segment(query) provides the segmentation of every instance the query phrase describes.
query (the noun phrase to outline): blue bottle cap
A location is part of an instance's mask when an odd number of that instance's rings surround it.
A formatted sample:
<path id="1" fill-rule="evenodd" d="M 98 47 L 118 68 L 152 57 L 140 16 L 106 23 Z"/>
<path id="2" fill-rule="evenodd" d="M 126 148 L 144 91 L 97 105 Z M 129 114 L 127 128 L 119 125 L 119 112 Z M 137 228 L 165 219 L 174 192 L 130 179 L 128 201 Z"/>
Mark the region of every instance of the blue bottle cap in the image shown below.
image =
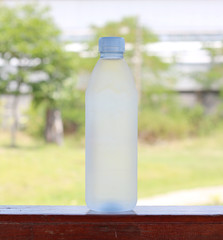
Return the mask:
<path id="1" fill-rule="evenodd" d="M 125 51 L 125 42 L 124 38 L 120 37 L 101 37 L 99 40 L 99 52 L 101 53 L 105 52 L 103 53 L 124 53 Z"/>

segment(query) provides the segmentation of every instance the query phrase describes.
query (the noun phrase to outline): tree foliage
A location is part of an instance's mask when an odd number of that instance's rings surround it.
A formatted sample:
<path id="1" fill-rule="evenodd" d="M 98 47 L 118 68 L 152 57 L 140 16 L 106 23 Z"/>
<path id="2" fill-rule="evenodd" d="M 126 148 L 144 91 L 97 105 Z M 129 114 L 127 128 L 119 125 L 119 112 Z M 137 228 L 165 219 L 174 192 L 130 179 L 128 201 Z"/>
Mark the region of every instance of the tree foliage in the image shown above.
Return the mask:
<path id="1" fill-rule="evenodd" d="M 12 7 L 1 6 L 0 11 L 0 54 L 3 61 L 3 65 L 0 72 L 0 87 L 1 93 L 10 94 L 24 94 L 31 93 L 36 104 L 46 100 L 51 105 L 55 103 L 58 97 L 56 93 L 58 89 L 60 89 L 65 79 L 71 75 L 72 65 L 71 56 L 64 49 L 64 44 L 59 40 L 60 32 L 53 20 L 49 15 L 49 9 L 45 7 L 41 7 L 38 5 L 24 5 L 11 8 Z M 22 87 L 25 87 L 26 91 L 22 91 Z"/>
<path id="2" fill-rule="evenodd" d="M 222 47 L 215 48 L 211 47 L 208 43 L 206 45 L 205 43 L 204 49 L 207 51 L 211 61 L 209 66 L 208 71 L 195 73 L 195 78 L 202 87 L 204 89 L 208 90 L 214 87 L 217 88 L 215 87 L 222 89 L 223 85 L 223 64 L 222 60 L 223 54 L 223 44 Z"/>
<path id="3" fill-rule="evenodd" d="M 149 53 L 145 48 L 146 45 L 152 43 L 159 41 L 157 37 L 153 32 L 147 28 L 143 26 L 139 25 L 138 17 L 126 17 L 119 21 L 109 22 L 105 24 L 105 25 L 101 27 L 93 25 L 92 29 L 94 33 L 94 39 L 90 42 L 89 47 L 94 50 L 97 49 L 98 39 L 101 37 L 116 36 L 120 36 L 124 38 L 126 43 L 126 47 L 125 58 L 128 63 L 132 68 L 135 63 L 134 59 L 135 55 L 135 51 L 137 40 L 138 30 L 140 30 L 140 50 L 143 54 L 142 59 L 142 66 L 144 71 L 149 71 L 154 73 L 154 74 L 162 71 L 167 69 L 169 65 L 163 62 L 162 59 Z"/>

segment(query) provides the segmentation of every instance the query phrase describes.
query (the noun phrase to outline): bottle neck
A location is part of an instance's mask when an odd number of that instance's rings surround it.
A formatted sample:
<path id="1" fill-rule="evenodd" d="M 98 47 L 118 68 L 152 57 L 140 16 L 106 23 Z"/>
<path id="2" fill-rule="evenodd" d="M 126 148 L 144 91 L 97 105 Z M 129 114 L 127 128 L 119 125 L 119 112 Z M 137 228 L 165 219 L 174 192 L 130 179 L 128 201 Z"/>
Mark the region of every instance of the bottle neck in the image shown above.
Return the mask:
<path id="1" fill-rule="evenodd" d="M 101 52 L 100 54 L 100 58 L 107 59 L 122 59 L 123 58 L 123 54 L 125 53 L 122 52 Z"/>

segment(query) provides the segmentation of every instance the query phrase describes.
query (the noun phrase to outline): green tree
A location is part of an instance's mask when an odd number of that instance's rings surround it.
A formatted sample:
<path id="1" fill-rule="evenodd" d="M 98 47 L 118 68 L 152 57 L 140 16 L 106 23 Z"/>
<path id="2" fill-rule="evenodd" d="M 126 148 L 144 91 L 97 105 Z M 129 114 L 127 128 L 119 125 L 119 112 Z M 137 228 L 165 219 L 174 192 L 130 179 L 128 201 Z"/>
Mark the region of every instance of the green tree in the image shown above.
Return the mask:
<path id="1" fill-rule="evenodd" d="M 136 86 L 138 91 L 139 101 L 141 98 L 142 90 L 146 88 L 148 84 L 153 84 L 159 80 L 160 83 L 160 74 L 168 69 L 169 64 L 163 62 L 162 59 L 149 52 L 145 49 L 146 45 L 152 43 L 157 42 L 158 40 L 157 36 L 144 26 L 140 25 L 138 17 L 127 17 L 117 22 L 107 22 L 104 26 L 100 27 L 96 26 L 92 26 L 92 29 L 95 34 L 93 39 L 90 43 L 89 48 L 95 51 L 98 40 L 100 37 L 113 36 L 120 36 L 124 37 L 126 44 L 126 49 L 125 58 L 128 63 L 133 71 L 134 77 L 136 82 Z M 148 78 L 151 81 L 147 81 Z M 142 89 L 142 85 L 144 85 Z"/>
<path id="2" fill-rule="evenodd" d="M 8 7 L 1 4 L 0 13 L 0 57 L 3 63 L 0 70 L 0 94 L 5 94 L 14 96 L 13 107 L 13 122 L 11 132 L 11 145 L 15 147 L 16 141 L 16 133 L 18 126 L 17 110 L 19 97 L 24 94 L 31 94 L 36 105 L 41 104 L 45 104 L 46 114 L 46 120 L 45 137 L 48 142 L 54 142 L 61 143 L 63 132 L 60 115 L 60 111 L 57 109 L 60 96 L 60 89 L 62 88 L 64 80 L 72 75 L 72 69 L 73 59 L 71 55 L 64 50 L 64 45 L 60 40 L 60 32 L 53 20 L 49 15 L 49 9 L 38 5 L 29 4 L 15 7 Z"/>
<path id="3" fill-rule="evenodd" d="M 208 90 L 214 86 L 218 85 L 219 88 L 222 88 L 223 72 L 223 65 L 222 61 L 223 53 L 223 46 L 218 48 L 214 48 L 210 46 L 208 45 L 210 44 L 205 44 L 204 48 L 208 53 L 211 60 L 209 69 L 207 71 L 203 72 L 196 73 L 195 76 L 196 80 L 201 84 L 204 89 Z"/>
<path id="4" fill-rule="evenodd" d="M 145 103 L 146 107 L 148 107 L 148 101 L 143 100 L 148 98 L 148 94 L 152 94 L 147 89 L 160 89 L 160 93 L 164 87 L 161 87 L 161 75 L 169 68 L 169 64 L 164 63 L 160 58 L 151 54 L 145 50 L 145 45 L 158 41 L 158 38 L 149 30 L 145 27 L 140 25 L 137 17 L 128 17 L 116 22 L 109 22 L 102 26 L 90 26 L 94 34 L 92 40 L 85 42 L 88 46 L 87 53 L 84 58 L 80 53 L 79 60 L 75 62 L 75 68 L 80 75 L 83 72 L 91 72 L 97 61 L 99 56 L 98 53 L 98 41 L 100 37 L 109 36 L 121 36 L 125 38 L 126 48 L 125 58 L 133 71 L 136 82 L 139 97 L 142 95 L 141 107 Z M 84 121 L 84 91 L 77 91 L 76 86 L 68 82 L 64 86 L 68 90 L 64 89 L 64 93 L 67 97 L 62 99 L 61 104 L 63 104 L 62 112 L 65 122 L 65 126 L 72 125 L 76 130 L 83 129 Z M 157 87 L 150 87 L 155 84 Z M 72 91 L 73 95 L 68 93 Z M 88 53 L 89 57 L 86 57 Z"/>

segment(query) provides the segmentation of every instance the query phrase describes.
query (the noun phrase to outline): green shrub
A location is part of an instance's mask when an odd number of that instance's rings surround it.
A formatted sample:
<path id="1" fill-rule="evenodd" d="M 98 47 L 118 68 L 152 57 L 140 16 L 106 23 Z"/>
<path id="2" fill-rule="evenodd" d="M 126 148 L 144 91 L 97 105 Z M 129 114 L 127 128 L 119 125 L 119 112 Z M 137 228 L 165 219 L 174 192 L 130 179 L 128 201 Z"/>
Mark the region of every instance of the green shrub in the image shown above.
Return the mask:
<path id="1" fill-rule="evenodd" d="M 172 139 L 198 135 L 208 134 L 214 129 L 218 126 L 221 121 L 220 114 L 223 110 L 219 110 L 216 114 L 210 115 L 205 114 L 204 107 L 200 105 L 197 105 L 192 108 L 187 107 L 183 107 L 178 98 L 179 96 L 175 93 L 164 88 L 165 87 L 156 86 L 154 87 L 150 87 L 150 90 L 143 93 L 143 95 L 139 112 L 139 137 L 145 140 L 150 142 L 154 142 L 160 139 Z"/>
<path id="2" fill-rule="evenodd" d="M 165 113 L 158 110 L 153 109 L 149 109 L 149 106 L 147 109 L 143 109 L 139 114 L 139 136 L 145 140 L 149 141 L 150 142 L 156 141 L 158 139 L 166 139 L 181 138 L 187 136 L 191 129 L 190 123 L 183 113 L 179 113 L 165 112 Z"/>

